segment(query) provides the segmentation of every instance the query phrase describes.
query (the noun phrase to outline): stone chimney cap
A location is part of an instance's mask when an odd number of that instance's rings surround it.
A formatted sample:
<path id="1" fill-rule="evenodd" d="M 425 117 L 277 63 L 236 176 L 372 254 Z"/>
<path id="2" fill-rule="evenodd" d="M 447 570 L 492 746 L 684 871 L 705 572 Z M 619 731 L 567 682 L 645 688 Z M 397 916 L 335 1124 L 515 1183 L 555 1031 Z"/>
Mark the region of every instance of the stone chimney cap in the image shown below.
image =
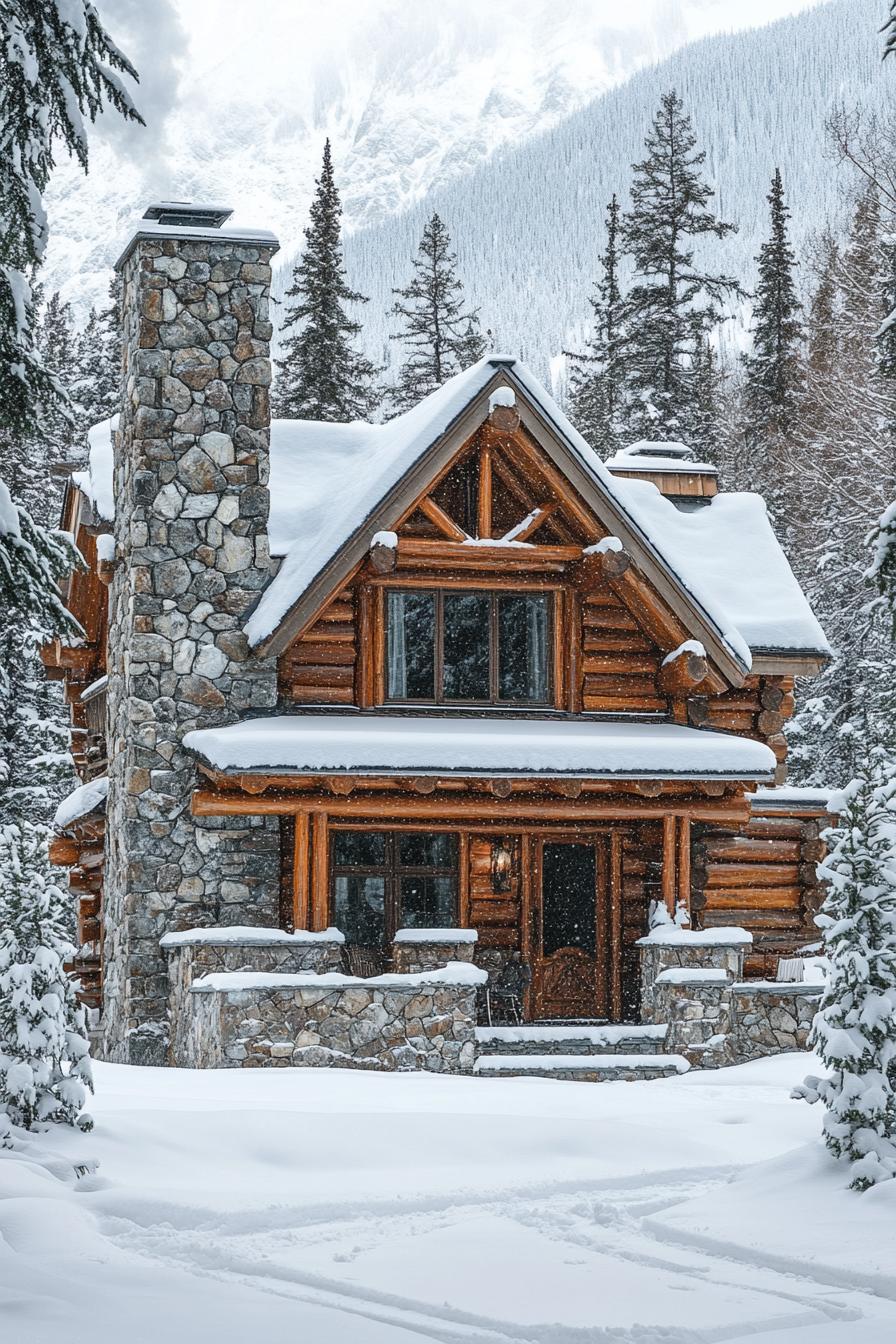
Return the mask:
<path id="1" fill-rule="evenodd" d="M 142 240 L 172 239 L 183 242 L 225 242 L 242 243 L 248 246 L 265 247 L 276 253 L 280 245 L 277 236 L 269 230 L 237 227 L 220 227 L 207 224 L 198 226 L 185 223 L 164 223 L 154 219 L 142 219 L 132 231 L 114 265 L 115 271 L 120 271 L 137 243 Z"/>
<path id="2" fill-rule="evenodd" d="M 185 225 L 195 227 L 207 227 L 220 228 L 233 213 L 233 209 L 228 206 L 215 204 L 172 201 L 161 201 L 149 205 L 144 213 L 143 218 L 169 226 Z"/>

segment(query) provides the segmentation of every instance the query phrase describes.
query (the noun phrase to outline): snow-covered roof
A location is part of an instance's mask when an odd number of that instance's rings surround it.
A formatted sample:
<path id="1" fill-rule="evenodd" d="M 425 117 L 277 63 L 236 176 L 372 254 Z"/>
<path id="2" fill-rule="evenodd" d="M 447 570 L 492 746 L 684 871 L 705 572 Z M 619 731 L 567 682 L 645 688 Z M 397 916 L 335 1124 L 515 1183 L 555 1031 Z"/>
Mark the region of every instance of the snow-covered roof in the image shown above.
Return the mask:
<path id="1" fill-rule="evenodd" d="M 743 669 L 751 667 L 753 651 L 828 655 L 829 645 L 773 533 L 762 498 L 753 494 L 720 494 L 695 512 L 682 513 L 649 482 L 614 477 L 522 362 L 502 356 L 488 356 L 452 379 L 406 413 L 382 425 L 274 420 L 271 431 L 271 507 L 269 529 L 271 553 L 284 559 L 245 625 L 252 645 L 266 641 L 313 582 L 354 536 L 362 534 L 377 508 L 496 375 L 505 370 L 547 420 L 595 486 L 620 510 L 646 547 L 687 593 Z M 116 422 L 105 421 L 90 432 L 90 469 L 72 478 L 93 501 L 99 516 L 110 522 L 114 513 L 111 437 Z M 676 469 L 694 470 L 703 464 L 685 463 L 673 455 Z M 378 519 L 365 541 L 393 521 Z"/>
<path id="2" fill-rule="evenodd" d="M 760 811 L 778 808 L 784 809 L 815 808 L 825 811 L 836 790 L 832 787 L 783 785 L 772 787 L 759 787 L 751 796 L 751 803 L 754 809 Z"/>
<path id="3" fill-rule="evenodd" d="M 118 427 L 119 416 L 115 415 L 94 425 L 88 432 L 88 465 L 86 470 L 73 472 L 71 477 L 72 481 L 90 501 L 97 515 L 105 522 L 113 523 L 115 514 L 114 477 L 114 435 Z"/>
<path id="4" fill-rule="evenodd" d="M 776 758 L 767 746 L 752 739 L 671 724 L 509 718 L 497 720 L 461 717 L 302 714 L 248 719 L 226 727 L 193 731 L 184 736 L 184 746 L 218 770 L 390 774 L 526 775 L 636 778 L 651 777 L 766 779 L 773 775 Z"/>
<path id="5" fill-rule="evenodd" d="M 752 651 L 830 653 L 828 642 L 772 530 L 764 500 L 754 493 L 720 493 L 694 512 L 682 512 L 650 482 L 617 479 L 616 487 L 628 509 L 690 593 L 711 614 L 719 613 L 725 630 L 733 630 Z"/>
<path id="6" fill-rule="evenodd" d="M 60 832 L 92 813 L 104 808 L 108 793 L 109 781 L 107 776 L 101 776 L 80 786 L 60 802 L 51 825 L 56 832 Z"/>

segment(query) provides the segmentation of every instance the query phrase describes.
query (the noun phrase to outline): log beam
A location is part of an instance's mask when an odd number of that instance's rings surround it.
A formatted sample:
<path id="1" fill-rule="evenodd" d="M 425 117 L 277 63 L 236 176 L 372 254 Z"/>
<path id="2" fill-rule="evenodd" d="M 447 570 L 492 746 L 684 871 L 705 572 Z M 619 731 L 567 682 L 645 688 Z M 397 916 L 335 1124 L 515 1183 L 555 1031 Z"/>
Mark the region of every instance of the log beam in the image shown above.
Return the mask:
<path id="1" fill-rule="evenodd" d="M 418 506 L 421 512 L 431 521 L 447 540 L 458 542 L 465 541 L 467 535 L 438 504 L 426 495 L 420 502 Z"/>
<path id="2" fill-rule="evenodd" d="M 740 792 L 716 801 L 661 797 L 657 801 L 584 794 L 577 800 L 559 801 L 547 797 L 499 799 L 435 794 L 429 797 L 356 793 L 351 797 L 326 799 L 326 813 L 334 818 L 363 817 L 386 820 L 424 820 L 435 818 L 446 822 L 468 820 L 488 824 L 493 821 L 586 823 L 591 820 L 654 820 L 686 816 L 699 821 L 739 824 L 750 820 L 749 801 Z M 192 813 L 197 816 L 293 815 L 302 812 L 318 813 L 323 801 L 318 794 L 273 792 L 252 799 L 231 791 L 195 790 L 192 797 Z"/>

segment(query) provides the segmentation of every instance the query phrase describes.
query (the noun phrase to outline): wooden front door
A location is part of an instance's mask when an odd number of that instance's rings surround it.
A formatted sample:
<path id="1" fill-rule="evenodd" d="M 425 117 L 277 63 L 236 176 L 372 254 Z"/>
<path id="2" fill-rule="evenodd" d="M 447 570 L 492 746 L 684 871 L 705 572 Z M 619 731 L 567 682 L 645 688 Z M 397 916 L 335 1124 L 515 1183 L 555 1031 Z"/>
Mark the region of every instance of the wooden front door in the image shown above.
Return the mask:
<path id="1" fill-rule="evenodd" d="M 538 1018 L 602 1018 L 608 1016 L 606 922 L 609 866 L 607 836 L 596 836 L 588 840 L 546 839 L 539 843 L 538 886 L 534 924 L 533 969 L 534 1015 Z"/>

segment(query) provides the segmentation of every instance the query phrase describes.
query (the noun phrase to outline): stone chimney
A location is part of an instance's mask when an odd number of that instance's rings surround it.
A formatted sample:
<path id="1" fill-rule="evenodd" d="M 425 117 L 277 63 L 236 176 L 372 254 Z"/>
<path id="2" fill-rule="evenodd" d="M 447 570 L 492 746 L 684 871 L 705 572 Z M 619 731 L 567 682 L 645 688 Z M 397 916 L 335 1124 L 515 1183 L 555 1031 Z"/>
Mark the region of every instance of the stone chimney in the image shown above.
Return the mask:
<path id="1" fill-rule="evenodd" d="M 213 727 L 276 705 L 276 666 L 251 654 L 242 630 L 244 617 L 271 576 L 267 530 L 269 506 L 270 261 L 279 244 L 270 233 L 224 227 L 228 208 L 164 202 L 149 208 L 117 264 L 123 280 L 123 399 L 115 451 L 116 565 L 110 596 L 108 724 L 110 772 L 104 892 L 104 1058 L 120 1062 L 165 1063 L 167 1043 L 167 979 L 158 939 L 167 931 L 212 924 L 277 924 L 279 851 L 277 826 L 265 818 L 195 821 L 189 812 L 196 767 L 180 745 L 189 729 Z"/>

